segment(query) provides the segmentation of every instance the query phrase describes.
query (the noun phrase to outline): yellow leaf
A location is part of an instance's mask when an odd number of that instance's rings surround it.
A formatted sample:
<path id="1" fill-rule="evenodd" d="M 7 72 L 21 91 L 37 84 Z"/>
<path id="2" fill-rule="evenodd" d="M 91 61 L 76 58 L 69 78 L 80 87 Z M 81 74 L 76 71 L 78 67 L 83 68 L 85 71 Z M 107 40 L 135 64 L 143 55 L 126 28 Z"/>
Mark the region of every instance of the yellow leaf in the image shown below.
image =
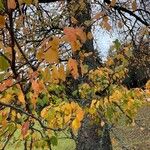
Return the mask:
<path id="1" fill-rule="evenodd" d="M 78 64 L 76 60 L 71 58 L 68 60 L 68 67 L 74 79 L 77 79 L 79 77 L 78 68 Z"/>
<path id="2" fill-rule="evenodd" d="M 59 73 L 59 79 L 61 79 L 63 81 L 67 80 L 66 79 L 66 75 L 64 69 L 64 65 L 61 64 L 58 71 Z"/>
<path id="3" fill-rule="evenodd" d="M 49 48 L 48 49 L 45 53 L 44 56 L 45 60 L 50 63 L 58 63 L 59 59 L 59 52 L 58 54 L 59 42 L 60 42 L 59 38 L 55 37 L 53 37 L 52 41 L 49 42 L 48 45 Z"/>
<path id="4" fill-rule="evenodd" d="M 75 102 L 71 102 L 71 107 L 74 111 L 77 107 L 77 104 Z"/>
<path id="5" fill-rule="evenodd" d="M 54 64 L 52 67 L 52 69 L 53 69 L 51 73 L 51 82 L 54 83 L 59 83 L 59 73 L 57 68 Z"/>
<path id="6" fill-rule="evenodd" d="M 1 15 L 0 16 L 0 29 L 3 28 L 4 28 L 5 24 L 5 17 Z"/>
<path id="7" fill-rule="evenodd" d="M 68 123 L 71 119 L 71 114 L 67 115 L 64 117 L 64 123 Z"/>
<path id="8" fill-rule="evenodd" d="M 80 122 L 76 117 L 72 122 L 71 126 L 74 133 L 77 133 L 79 128 L 81 127 L 81 123 Z"/>
<path id="9" fill-rule="evenodd" d="M 50 48 L 46 51 L 48 52 L 45 52 L 44 57 L 47 62 L 52 63 L 58 63 L 59 61 L 59 56 L 58 51 L 59 50 Z"/>
<path id="10" fill-rule="evenodd" d="M 37 95 L 33 94 L 31 97 L 31 103 L 33 104 L 34 110 L 36 107 L 37 99 Z"/>
<path id="11" fill-rule="evenodd" d="M 37 59 L 40 61 L 42 61 L 43 60 L 45 55 L 44 54 L 43 50 L 41 49 L 40 48 L 36 55 Z"/>
<path id="12" fill-rule="evenodd" d="M 16 112 L 17 111 L 13 110 L 11 112 L 11 117 L 12 121 L 15 121 L 16 116 Z"/>
<path id="13" fill-rule="evenodd" d="M 47 115 L 48 113 L 49 107 L 45 107 L 41 112 L 41 117 L 45 119 L 49 116 Z"/>
<path id="14" fill-rule="evenodd" d="M 112 58 L 108 58 L 107 62 L 105 63 L 109 66 L 110 66 L 114 64 L 113 59 Z"/>
<path id="15" fill-rule="evenodd" d="M 7 5 L 8 9 L 15 9 L 16 7 L 16 1 L 14 0 L 7 0 Z"/>
<path id="16" fill-rule="evenodd" d="M 25 99 L 24 95 L 22 91 L 20 91 L 18 95 L 18 100 L 23 104 L 25 104 Z"/>
<path id="17" fill-rule="evenodd" d="M 28 5 L 32 4 L 34 0 L 21 0 L 26 4 Z"/>
<path id="18" fill-rule="evenodd" d="M 47 82 L 50 80 L 51 76 L 50 75 L 50 71 L 48 67 L 43 71 L 42 72 L 43 80 Z"/>

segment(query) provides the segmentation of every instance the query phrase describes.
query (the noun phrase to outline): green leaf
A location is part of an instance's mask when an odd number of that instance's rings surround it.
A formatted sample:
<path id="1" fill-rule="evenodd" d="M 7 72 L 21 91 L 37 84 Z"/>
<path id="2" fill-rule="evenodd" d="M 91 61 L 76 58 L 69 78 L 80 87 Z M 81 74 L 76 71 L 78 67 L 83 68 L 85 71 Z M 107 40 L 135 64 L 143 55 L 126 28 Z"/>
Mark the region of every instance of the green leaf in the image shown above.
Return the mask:
<path id="1" fill-rule="evenodd" d="M 58 144 L 58 140 L 56 136 L 52 136 L 50 140 L 52 145 L 55 146 L 59 145 Z"/>
<path id="2" fill-rule="evenodd" d="M 4 8 L 4 6 L 2 0 L 0 0 L 0 10 L 1 12 Z"/>
<path id="3" fill-rule="evenodd" d="M 0 83 L 4 78 L 5 74 L 1 73 L 3 74 L 0 74 Z"/>
<path id="4" fill-rule="evenodd" d="M 0 56 L 0 71 L 6 71 L 8 69 L 9 65 L 8 61 L 4 58 L 5 57 Z"/>
<path id="5" fill-rule="evenodd" d="M 116 40 L 112 42 L 115 44 L 115 47 L 118 51 L 119 49 L 121 45 L 121 44 L 117 38 Z"/>
<path id="6" fill-rule="evenodd" d="M 42 107 L 46 106 L 48 103 L 49 99 L 45 94 L 42 99 L 40 98 L 38 98 L 37 103 L 37 105 L 40 105 Z"/>

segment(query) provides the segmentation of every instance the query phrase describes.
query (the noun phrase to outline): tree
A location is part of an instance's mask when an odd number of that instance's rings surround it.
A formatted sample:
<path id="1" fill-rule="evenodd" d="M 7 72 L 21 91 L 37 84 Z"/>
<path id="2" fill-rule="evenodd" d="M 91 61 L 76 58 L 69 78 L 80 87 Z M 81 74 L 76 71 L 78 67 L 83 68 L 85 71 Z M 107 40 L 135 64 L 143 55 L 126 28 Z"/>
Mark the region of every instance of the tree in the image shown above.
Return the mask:
<path id="1" fill-rule="evenodd" d="M 0 73 L 1 78 L 0 91 L 0 107 L 1 105 L 0 117 L 2 144 L 4 150 L 11 139 L 14 143 L 20 140 L 24 142 L 24 149 L 31 149 L 35 147 L 52 149 L 51 145 L 57 145 L 57 133 L 64 130 L 70 132 L 71 137 L 75 140 L 77 149 L 96 149 L 112 149 L 109 133 L 109 129 L 113 124 L 117 123 L 122 116 L 124 115 L 127 123 L 132 123 L 138 107 L 143 103 L 145 98 L 149 96 L 149 81 L 146 85 L 145 90 L 139 89 L 128 89 L 121 84 L 127 73 L 128 60 L 130 57 L 130 49 L 133 49 L 129 45 L 121 47 L 115 41 L 113 55 L 104 64 L 98 56 L 98 52 L 94 48 L 92 31 L 92 27 L 97 23 L 101 23 L 101 27 L 109 31 L 113 28 L 110 23 L 109 15 L 112 16 L 115 11 L 118 24 L 124 24 L 124 18 L 119 19 L 126 13 L 135 18 L 136 22 L 131 28 L 136 29 L 139 22 L 147 27 L 149 25 L 143 16 L 133 12 L 137 9 L 135 1 L 132 4 L 132 10 L 128 9 L 130 4 L 126 2 L 127 7 L 122 7 L 120 2 L 112 1 L 110 4 L 97 1 L 91 2 L 85 0 L 65 2 L 60 1 L 56 7 L 58 11 L 54 10 L 49 10 L 48 6 L 38 3 L 55 2 L 55 0 L 42 0 L 38 2 L 29 0 L 23 1 L 8 0 L 4 1 L 0 0 L 0 5 L 1 13 L 0 18 L 1 40 Z M 92 9 L 96 4 L 101 8 L 101 12 L 94 13 Z M 15 137 L 15 133 L 19 133 L 20 137 Z M 144 13 L 149 14 L 145 8 Z"/>

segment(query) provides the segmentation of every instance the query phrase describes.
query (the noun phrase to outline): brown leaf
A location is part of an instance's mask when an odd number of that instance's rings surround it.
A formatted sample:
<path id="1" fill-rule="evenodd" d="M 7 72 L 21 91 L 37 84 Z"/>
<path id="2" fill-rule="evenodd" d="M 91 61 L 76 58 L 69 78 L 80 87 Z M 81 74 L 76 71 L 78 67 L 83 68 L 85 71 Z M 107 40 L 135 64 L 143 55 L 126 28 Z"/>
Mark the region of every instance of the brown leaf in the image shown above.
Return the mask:
<path id="1" fill-rule="evenodd" d="M 136 0 L 134 0 L 132 3 L 132 9 L 134 12 L 137 8 L 137 5 Z"/>
<path id="2" fill-rule="evenodd" d="M 15 0 L 7 0 L 7 5 L 8 9 L 15 9 L 16 8 L 16 4 Z"/>
<path id="3" fill-rule="evenodd" d="M 4 28 L 5 24 L 5 17 L 1 15 L 0 16 L 0 29 L 3 28 Z"/>

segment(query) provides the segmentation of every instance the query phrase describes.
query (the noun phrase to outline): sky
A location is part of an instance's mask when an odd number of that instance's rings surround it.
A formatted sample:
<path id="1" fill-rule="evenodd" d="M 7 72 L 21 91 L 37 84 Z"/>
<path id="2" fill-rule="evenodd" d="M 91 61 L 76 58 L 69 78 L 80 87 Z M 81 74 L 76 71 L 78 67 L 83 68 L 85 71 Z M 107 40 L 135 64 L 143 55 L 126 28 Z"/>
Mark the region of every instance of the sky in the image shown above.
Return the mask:
<path id="1" fill-rule="evenodd" d="M 109 32 L 104 29 L 103 30 L 100 26 L 98 27 L 97 27 L 94 33 L 94 37 L 97 44 L 96 45 L 97 50 L 100 52 L 100 56 L 102 57 L 102 60 L 105 60 L 108 54 L 109 49 L 110 47 L 113 43 L 113 41 L 115 41 L 118 37 L 117 33 L 115 31 Z"/>

